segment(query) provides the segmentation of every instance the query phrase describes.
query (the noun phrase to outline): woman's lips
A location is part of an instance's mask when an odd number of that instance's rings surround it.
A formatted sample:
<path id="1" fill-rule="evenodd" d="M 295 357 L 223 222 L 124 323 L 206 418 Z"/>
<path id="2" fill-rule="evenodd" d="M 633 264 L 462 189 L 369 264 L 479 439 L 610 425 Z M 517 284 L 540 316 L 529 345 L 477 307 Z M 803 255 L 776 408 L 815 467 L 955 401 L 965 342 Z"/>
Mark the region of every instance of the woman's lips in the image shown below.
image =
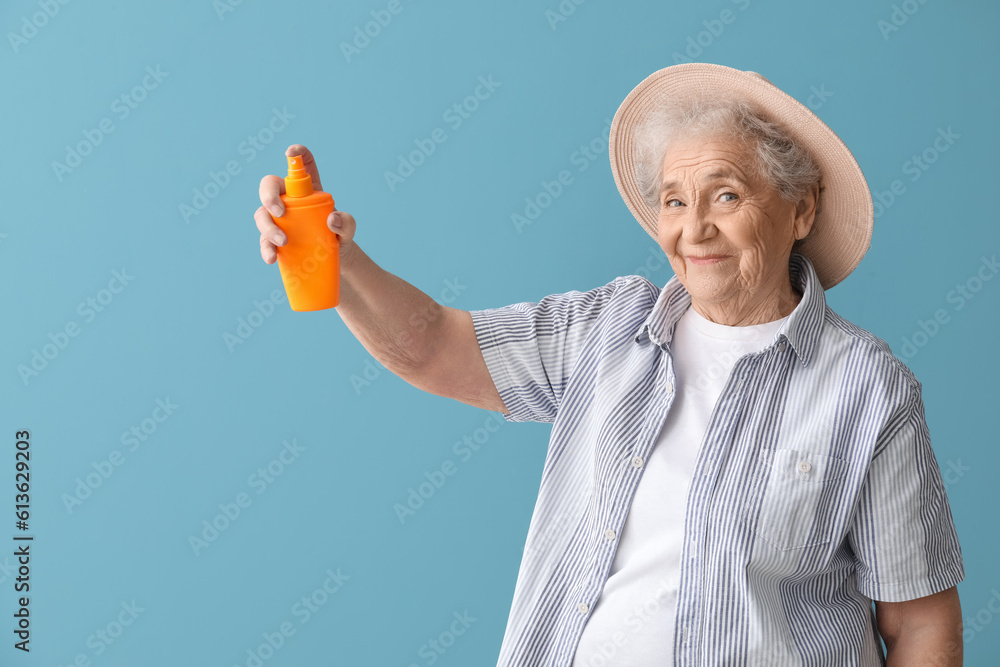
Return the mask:
<path id="1" fill-rule="evenodd" d="M 726 255 L 704 255 L 702 256 L 687 256 L 688 261 L 696 265 L 707 265 L 717 263 L 728 258 Z"/>

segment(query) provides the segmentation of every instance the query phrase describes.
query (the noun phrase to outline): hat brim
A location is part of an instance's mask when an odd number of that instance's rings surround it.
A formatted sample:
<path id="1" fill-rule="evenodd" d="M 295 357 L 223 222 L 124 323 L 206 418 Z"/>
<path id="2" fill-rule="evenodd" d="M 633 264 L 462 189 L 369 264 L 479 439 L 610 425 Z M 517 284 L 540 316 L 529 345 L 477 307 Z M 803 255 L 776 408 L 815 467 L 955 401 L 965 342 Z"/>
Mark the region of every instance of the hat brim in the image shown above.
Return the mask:
<path id="1" fill-rule="evenodd" d="M 746 100 L 763 117 L 782 126 L 794 140 L 811 153 L 821 172 L 821 189 L 820 203 L 810 235 L 796 243 L 793 249 L 809 258 L 824 289 L 828 289 L 845 279 L 860 262 L 870 246 L 874 219 L 873 202 L 867 182 L 854 156 L 840 138 L 808 108 L 755 72 L 747 72 L 716 64 L 686 63 L 667 67 L 651 74 L 633 89 L 618 108 L 610 127 L 609 150 L 612 170 L 617 187 L 630 211 L 653 239 L 657 241 L 657 212 L 647 205 L 638 186 L 635 175 L 633 134 L 637 126 L 661 99 L 689 99 L 707 96 Z"/>

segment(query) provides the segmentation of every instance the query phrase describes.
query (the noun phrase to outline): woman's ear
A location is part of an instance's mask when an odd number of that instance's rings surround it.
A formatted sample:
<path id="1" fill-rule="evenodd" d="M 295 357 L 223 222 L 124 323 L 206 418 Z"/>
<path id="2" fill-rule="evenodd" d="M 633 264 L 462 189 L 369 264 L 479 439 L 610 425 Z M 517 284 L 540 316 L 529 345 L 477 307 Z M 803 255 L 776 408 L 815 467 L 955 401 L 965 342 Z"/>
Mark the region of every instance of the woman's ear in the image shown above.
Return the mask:
<path id="1" fill-rule="evenodd" d="M 793 229 L 796 240 L 800 240 L 804 238 L 808 235 L 812 228 L 817 210 L 820 191 L 819 183 L 817 182 L 810 187 L 804 196 L 797 204 Z"/>

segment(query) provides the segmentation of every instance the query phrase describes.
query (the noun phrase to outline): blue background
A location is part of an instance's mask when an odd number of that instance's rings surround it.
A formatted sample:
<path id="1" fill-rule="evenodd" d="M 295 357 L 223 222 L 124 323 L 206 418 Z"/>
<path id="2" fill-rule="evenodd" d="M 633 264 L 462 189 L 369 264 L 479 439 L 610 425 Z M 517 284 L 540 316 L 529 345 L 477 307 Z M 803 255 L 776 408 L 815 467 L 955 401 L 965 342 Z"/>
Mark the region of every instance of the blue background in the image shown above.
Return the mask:
<path id="1" fill-rule="evenodd" d="M 351 54 L 343 50 L 389 3 L 68 2 L 11 0 L 1 5 L 4 220 L 0 224 L 3 329 L 0 386 L 2 544 L 14 544 L 14 432 L 29 428 L 32 446 L 31 654 L 13 650 L 13 546 L 0 549 L 0 664 L 68 666 L 81 655 L 95 665 L 239 665 L 286 621 L 295 629 L 265 665 L 488 665 L 497 658 L 551 426 L 507 423 L 487 434 L 497 415 L 418 390 L 376 365 L 333 310 L 305 314 L 263 304 L 281 284 L 278 269 L 262 262 L 253 218 L 261 176 L 284 173 L 286 146 L 302 142 L 315 153 L 325 189 L 358 220 L 357 242 L 379 265 L 454 308 L 489 308 L 605 284 L 617 276 L 643 272 L 661 286 L 672 276 L 667 262 L 648 272 L 643 263 L 663 252 L 632 218 L 615 188 L 605 146 L 607 123 L 631 88 L 652 72 L 684 58 L 757 71 L 816 111 L 851 147 L 874 193 L 890 193 L 894 179 L 906 190 L 880 209 L 870 250 L 856 272 L 826 295 L 835 311 L 887 341 L 923 382 L 927 418 L 963 547 L 967 576 L 959 588 L 967 621 L 966 665 L 988 665 L 1000 651 L 997 513 L 996 347 L 1000 280 L 985 281 L 971 299 L 948 298 L 1000 250 L 996 202 L 998 5 L 988 1 L 909 1 L 910 15 L 888 2 L 584 2 L 556 21 L 559 2 L 401 2 L 401 11 Z M 392 508 L 450 458 L 458 470 L 403 524 Z M 510 218 L 564 169 L 574 180 L 531 224 L 517 229 Z M 390 188 L 384 176 L 437 127 L 448 136 L 410 177 Z M 242 492 L 253 502 L 197 553 L 189 541 Z M 457 128 L 443 113 L 473 93 L 482 75 L 500 84 Z M 294 606 L 338 570 L 349 579 L 304 621 Z M 905 162 L 932 146 L 940 127 L 959 136 L 915 181 Z M 250 477 L 276 459 L 287 441 L 304 448 L 263 488 Z M 117 449 L 122 463 L 81 501 L 66 501 Z M 441 655 L 425 644 L 448 629 L 456 613 L 476 619 Z M 98 638 L 133 601 L 142 610 L 111 644 Z M 488 435 L 468 461 L 455 455 L 454 442 Z M 130 452 L 121 435 L 145 422 L 149 436 Z M 85 153 L 69 171 L 52 166 L 83 141 Z M 205 189 L 230 160 L 240 169 L 222 187 Z M 250 316 L 258 324 L 240 344 L 226 342 Z M 210 196 L 196 215 L 183 216 L 197 189 Z M 115 270 L 133 277 L 117 294 L 106 291 Z M 46 345 L 50 357 L 36 374 L 21 374 Z M 178 406 L 161 424 L 153 420 L 158 399 Z M 292 115 L 278 132 L 268 130 L 275 110 Z M 592 142 L 601 148 L 592 162 L 577 151 Z M 941 309 L 948 319 L 936 329 L 925 324 Z M 728 24 L 714 23 L 726 8 L 736 17 Z M 903 357 L 904 339 L 922 344 Z M 100 313 L 84 304 L 104 298 Z"/>

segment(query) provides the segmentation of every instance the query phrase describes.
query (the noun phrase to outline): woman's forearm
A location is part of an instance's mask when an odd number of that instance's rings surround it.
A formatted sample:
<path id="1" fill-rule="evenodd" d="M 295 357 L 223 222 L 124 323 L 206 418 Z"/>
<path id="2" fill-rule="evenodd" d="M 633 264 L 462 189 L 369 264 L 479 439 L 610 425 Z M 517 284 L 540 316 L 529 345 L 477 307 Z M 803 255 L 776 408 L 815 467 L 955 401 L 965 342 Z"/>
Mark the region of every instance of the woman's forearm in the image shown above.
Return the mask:
<path id="1" fill-rule="evenodd" d="M 937 633 L 925 630 L 924 632 L 914 632 L 911 636 L 900 636 L 889 649 L 887 655 L 886 667 L 961 667 L 963 663 L 963 649 L 960 632 L 956 640 L 954 633 L 944 630 Z"/>
<path id="2" fill-rule="evenodd" d="M 349 329 L 370 353 L 391 372 L 410 382 L 435 351 L 435 326 L 441 322 L 445 308 L 411 284 L 380 267 L 355 243 L 341 260 L 340 302 L 336 310 Z"/>

